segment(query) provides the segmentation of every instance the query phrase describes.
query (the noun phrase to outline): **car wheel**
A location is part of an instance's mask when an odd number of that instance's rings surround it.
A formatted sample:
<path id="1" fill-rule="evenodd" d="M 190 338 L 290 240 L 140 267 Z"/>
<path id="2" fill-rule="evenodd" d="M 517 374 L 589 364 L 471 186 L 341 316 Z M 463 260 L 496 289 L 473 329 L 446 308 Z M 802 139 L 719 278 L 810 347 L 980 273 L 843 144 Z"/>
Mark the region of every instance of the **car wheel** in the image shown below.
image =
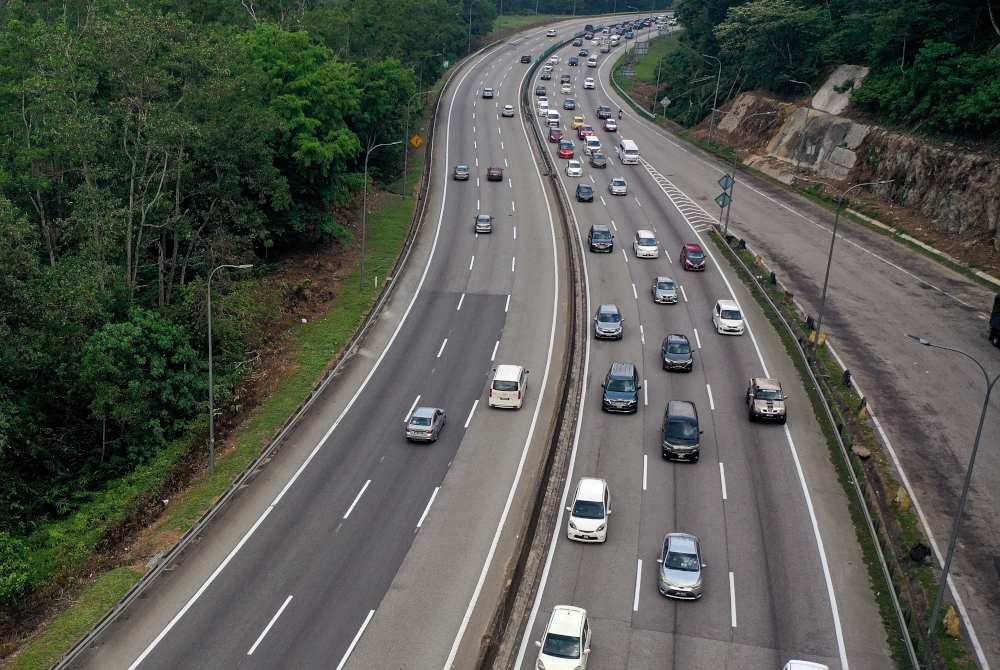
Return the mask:
<path id="1" fill-rule="evenodd" d="M 696 454 L 692 459 L 693 464 L 694 463 L 698 463 L 700 459 L 700 454 Z"/>
<path id="2" fill-rule="evenodd" d="M 781 416 L 779 420 L 780 425 L 781 424 L 785 424 L 787 419 L 787 416 Z"/>
<path id="3" fill-rule="evenodd" d="M 1000 332 L 995 332 L 991 334 L 990 339 L 991 343 L 996 347 L 1000 347 Z"/>

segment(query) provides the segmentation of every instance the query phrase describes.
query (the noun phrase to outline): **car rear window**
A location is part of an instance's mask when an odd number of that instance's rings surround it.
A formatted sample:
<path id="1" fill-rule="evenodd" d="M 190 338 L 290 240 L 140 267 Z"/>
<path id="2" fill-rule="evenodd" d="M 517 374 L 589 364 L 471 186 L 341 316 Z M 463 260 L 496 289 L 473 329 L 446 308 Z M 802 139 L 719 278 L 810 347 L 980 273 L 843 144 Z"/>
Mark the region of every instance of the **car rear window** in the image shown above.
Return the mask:
<path id="1" fill-rule="evenodd" d="M 505 391 L 512 392 L 518 390 L 518 382 L 514 381 L 494 380 L 493 385 L 493 389 L 499 391 Z"/>
<path id="2" fill-rule="evenodd" d="M 694 421 L 686 419 L 672 419 L 667 422 L 666 434 L 671 437 L 688 440 L 696 439 L 699 433 L 697 425 Z"/>
<path id="3" fill-rule="evenodd" d="M 410 423 L 415 426 L 431 426 L 431 417 L 412 417 Z"/>

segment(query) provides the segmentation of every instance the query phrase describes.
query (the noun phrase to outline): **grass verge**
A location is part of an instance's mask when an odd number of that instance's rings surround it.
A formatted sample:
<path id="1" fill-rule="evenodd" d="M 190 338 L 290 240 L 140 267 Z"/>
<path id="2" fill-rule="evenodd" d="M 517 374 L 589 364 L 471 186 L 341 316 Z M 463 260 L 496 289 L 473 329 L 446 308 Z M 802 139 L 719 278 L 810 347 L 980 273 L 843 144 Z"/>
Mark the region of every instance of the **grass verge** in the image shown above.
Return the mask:
<path id="1" fill-rule="evenodd" d="M 936 573 L 930 566 L 910 560 L 909 552 L 916 544 L 927 544 L 915 513 L 897 494 L 901 488 L 867 414 L 865 402 L 853 386 L 843 383 L 843 370 L 825 346 L 819 347 L 812 370 L 820 386 L 813 384 L 798 344 L 809 341 L 810 333 L 790 294 L 779 283 L 767 281 L 771 271 L 747 248 L 732 248 L 714 229 L 710 236 L 715 246 L 721 250 L 777 332 L 796 367 L 825 436 L 840 482 L 848 496 L 850 511 L 882 618 L 887 631 L 890 649 L 898 668 L 911 665 L 902 635 L 909 635 L 918 656 L 927 667 L 955 670 L 971 670 L 975 665 L 964 641 L 945 636 L 943 626 L 938 626 L 935 655 L 929 661 L 923 639 L 935 587 Z M 900 626 L 888 587 L 896 592 L 908 624 L 906 631 Z M 887 584 L 878 560 L 875 542 L 879 543 L 889 569 L 891 583 Z M 862 505 L 866 506 L 876 528 L 876 539 L 868 531 Z M 837 441 L 837 432 L 849 453 L 846 461 Z M 823 396 L 830 407 L 833 423 L 827 419 Z M 858 456 L 857 446 L 871 455 L 863 460 Z M 860 500 L 852 484 L 858 482 L 863 496 Z M 786 321 L 793 330 L 791 334 L 785 326 Z M 764 295 L 754 278 L 761 283 Z M 755 277 L 748 276 L 747 267 Z"/>
<path id="2" fill-rule="evenodd" d="M 415 202 L 414 187 L 424 172 L 423 150 L 413 155 L 405 197 L 385 195 L 379 208 L 368 217 L 368 251 L 366 288 L 360 288 L 360 267 L 342 278 L 332 306 L 320 319 L 297 326 L 289 341 L 295 365 L 273 393 L 249 415 L 218 455 L 214 474 L 204 472 L 195 478 L 176 504 L 167 507 L 161 516 L 157 532 L 178 536 L 191 528 L 259 454 L 318 383 L 339 351 L 346 345 L 379 295 L 371 279 L 378 276 L 380 285 L 393 266 L 407 236 Z M 134 586 L 144 573 L 126 566 L 101 574 L 76 595 L 71 604 L 45 625 L 8 664 L 13 670 L 41 670 L 51 666 L 117 602 Z M 98 501 L 107 498 L 121 517 L 127 513 L 121 501 L 135 499 L 162 484 L 190 445 L 176 444 L 99 496 Z M 96 518 L 104 519 L 85 532 L 71 556 L 53 555 L 52 564 L 64 570 L 85 564 L 89 552 L 97 549 L 113 515 L 88 505 L 87 514 L 80 513 L 48 529 L 49 535 L 60 536 L 59 527 L 71 529 Z M 68 548 L 52 543 L 64 553 Z"/>
<path id="3" fill-rule="evenodd" d="M 571 18 L 569 15 L 547 14 L 530 14 L 526 15 L 506 14 L 498 17 L 495 21 L 493 28 L 494 32 L 502 30 L 505 31 L 516 31 L 543 25 Z"/>

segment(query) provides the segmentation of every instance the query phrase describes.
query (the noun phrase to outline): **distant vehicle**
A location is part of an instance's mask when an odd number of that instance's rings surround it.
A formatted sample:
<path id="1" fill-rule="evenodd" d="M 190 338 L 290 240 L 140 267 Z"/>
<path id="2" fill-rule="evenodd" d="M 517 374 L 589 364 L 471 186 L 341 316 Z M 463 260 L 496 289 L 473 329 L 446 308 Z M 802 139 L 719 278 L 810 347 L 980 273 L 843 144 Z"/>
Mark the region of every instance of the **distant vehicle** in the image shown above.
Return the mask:
<path id="1" fill-rule="evenodd" d="M 806 661 L 796 660 L 789 660 L 784 667 L 783 670 L 829 670 L 828 666 L 823 664 Z"/>
<path id="2" fill-rule="evenodd" d="M 596 68 L 598 64 L 598 61 L 596 56 L 591 56 L 590 58 L 589 56 L 587 63 L 587 67 L 592 68 Z"/>
<path id="3" fill-rule="evenodd" d="M 585 123 L 585 119 L 584 115 L 580 114 L 576 114 L 573 118 L 571 124 L 571 128 L 575 130 L 581 128 Z"/>
<path id="4" fill-rule="evenodd" d="M 589 56 L 589 50 L 585 48 L 581 49 L 580 49 L 577 55 L 580 57 L 585 57 Z"/>
<path id="5" fill-rule="evenodd" d="M 576 102 L 574 98 L 566 98 L 563 103 L 563 109 L 568 110 L 576 110 Z"/>
<path id="6" fill-rule="evenodd" d="M 582 166 L 580 161 L 574 159 L 568 161 L 566 169 L 566 175 L 569 177 L 582 177 Z"/>
<path id="7" fill-rule="evenodd" d="M 555 606 L 542 638 L 534 643 L 539 649 L 535 667 L 556 670 L 567 668 L 575 670 L 585 670 L 591 649 L 591 629 L 585 609 L 568 605 Z"/>
<path id="8" fill-rule="evenodd" d="M 575 144 L 570 140 L 564 139 L 560 141 L 558 153 L 559 158 L 570 159 L 574 157 Z"/>
<path id="9" fill-rule="evenodd" d="M 552 55 L 547 62 L 552 65 L 558 65 L 561 59 L 558 55 Z"/>
<path id="10" fill-rule="evenodd" d="M 610 118 L 612 114 L 611 108 L 607 105 L 600 105 L 597 107 L 596 114 L 597 118 L 602 120 Z"/>
<path id="11" fill-rule="evenodd" d="M 550 28 L 546 33 L 547 38 L 548 37 L 554 37 L 557 35 L 557 31 L 553 28 Z"/>
<path id="12" fill-rule="evenodd" d="M 609 516 L 611 512 L 609 491 L 606 481 L 598 478 L 582 477 L 579 482 L 574 495 L 572 505 L 565 509 L 569 514 L 567 525 L 567 539 L 577 541 L 602 543 L 606 541 Z"/>
<path id="13" fill-rule="evenodd" d="M 578 202 L 593 202 L 593 189 L 590 185 L 584 184 L 578 184 L 576 188 L 576 198 Z"/>
<path id="14" fill-rule="evenodd" d="M 653 232 L 649 230 L 641 229 L 635 233 L 633 245 L 633 250 L 636 258 L 659 258 L 659 253 L 658 242 Z"/>
<path id="15" fill-rule="evenodd" d="M 502 113 L 502 117 L 514 117 L 514 107 L 509 104 L 503 106 Z"/>
<path id="16" fill-rule="evenodd" d="M 487 168 L 487 181 L 503 181 L 503 169 L 499 167 L 495 166 L 491 166 Z"/>
<path id="17" fill-rule="evenodd" d="M 529 64 L 530 64 L 532 60 L 530 55 L 522 55 L 520 58 L 520 63 Z"/>
<path id="18" fill-rule="evenodd" d="M 588 241 L 590 252 L 604 252 L 611 253 L 613 250 L 613 234 L 609 226 L 602 224 L 593 224 L 588 234 Z"/>
<path id="19" fill-rule="evenodd" d="M 702 432 L 695 403 L 684 400 L 670 400 L 667 404 L 661 428 L 661 450 L 663 459 L 678 460 L 685 460 L 696 463 L 700 460 L 700 436 Z"/>
<path id="20" fill-rule="evenodd" d="M 547 81 L 552 79 L 552 74 L 551 70 L 543 70 L 543 71 L 539 77 L 540 80 Z"/>
<path id="21" fill-rule="evenodd" d="M 591 77 L 587 77 L 584 81 L 584 86 L 583 84 L 584 89 L 595 89 L 595 80 Z"/>
<path id="22" fill-rule="evenodd" d="M 453 173 L 453 179 L 462 181 L 468 180 L 470 174 L 468 165 L 463 164 L 459 164 L 455 166 Z"/>
<path id="23" fill-rule="evenodd" d="M 608 118 L 604 120 L 604 130 L 607 132 L 617 132 L 617 123 L 614 119 Z"/>
<path id="24" fill-rule="evenodd" d="M 651 291 L 654 302 L 660 304 L 676 304 L 678 300 L 677 286 L 673 279 L 667 276 L 658 276 L 653 280 Z"/>
<path id="25" fill-rule="evenodd" d="M 1000 293 L 995 296 L 990 322 L 989 339 L 992 344 L 997 347 L 1000 347 Z"/>
<path id="26" fill-rule="evenodd" d="M 680 261 L 683 269 L 691 271 L 704 271 L 706 264 L 706 257 L 704 252 L 700 245 L 696 243 L 687 243 L 682 246 L 680 254 Z"/>
<path id="27" fill-rule="evenodd" d="M 579 60 L 578 58 L 574 56 L 575 57 L 570 57 L 567 62 L 568 66 L 579 66 Z"/>
<path id="28" fill-rule="evenodd" d="M 584 29 L 585 33 L 593 33 L 594 31 L 594 26 L 591 24 L 585 24 Z"/>
<path id="29" fill-rule="evenodd" d="M 629 30 L 625 32 L 624 36 L 626 40 L 630 40 L 635 38 L 635 33 L 631 30 Z"/>
<path id="30" fill-rule="evenodd" d="M 599 152 L 591 153 L 590 160 L 590 166 L 599 169 L 605 169 L 607 166 L 607 160 L 603 153 Z"/>
<path id="31" fill-rule="evenodd" d="M 687 337 L 681 334 L 670 334 L 663 341 L 661 348 L 661 354 L 662 366 L 664 370 L 677 370 L 689 372 L 693 369 L 693 351 Z"/>
<path id="32" fill-rule="evenodd" d="M 594 337 L 600 339 L 616 339 L 621 340 L 623 337 L 623 328 L 624 320 L 618 307 L 614 304 L 601 304 L 593 320 L 594 326 Z"/>
<path id="33" fill-rule="evenodd" d="M 487 214 L 477 214 L 474 220 L 474 229 L 476 233 L 482 233 L 487 234 L 492 233 L 494 217 Z"/>
<path id="34" fill-rule="evenodd" d="M 572 42 L 572 46 L 577 47 L 578 47 L 582 46 L 583 42 L 582 38 L 577 38 Z"/>
<path id="35" fill-rule="evenodd" d="M 570 83 L 572 79 L 571 75 L 567 74 L 562 74 L 560 77 L 560 84 L 563 84 Z"/>
<path id="36" fill-rule="evenodd" d="M 553 143 L 557 143 L 561 141 L 563 137 L 563 134 L 561 128 L 549 128 L 548 140 Z"/>
<path id="37" fill-rule="evenodd" d="M 630 362 L 613 362 L 603 384 L 602 409 L 607 412 L 634 413 L 638 411 L 638 392 L 642 387 L 634 364 Z"/>
<path id="38" fill-rule="evenodd" d="M 578 139 L 582 140 L 588 136 L 594 135 L 594 131 L 592 126 L 584 124 L 577 129 Z"/>
<path id="39" fill-rule="evenodd" d="M 446 416 L 443 409 L 430 407 L 417 407 L 409 416 L 405 429 L 405 438 L 410 441 L 418 441 L 433 442 L 437 441 L 446 422 Z"/>
<path id="40" fill-rule="evenodd" d="M 585 136 L 584 154 L 588 156 L 601 151 L 601 144 L 599 139 L 594 135 Z"/>
<path id="41" fill-rule="evenodd" d="M 701 561 L 700 542 L 697 536 L 685 533 L 668 533 L 664 539 L 658 563 L 658 590 L 662 595 L 672 598 L 693 600 L 701 598 L 703 594 L 702 570 L 708 566 Z"/>
<path id="42" fill-rule="evenodd" d="M 749 380 L 746 395 L 746 401 L 748 408 L 748 419 L 752 422 L 756 420 L 772 420 L 784 424 L 787 418 L 786 407 L 786 397 L 779 381 L 760 377 L 756 377 Z"/>
<path id="43" fill-rule="evenodd" d="M 543 85 L 538 85 L 535 89 L 535 95 L 538 96 L 544 96 L 547 94 L 546 87 Z"/>
<path id="44" fill-rule="evenodd" d="M 494 97 L 494 89 L 490 87 L 485 87 L 482 91 L 482 98 L 486 99 L 490 99 Z"/>
<path id="45" fill-rule="evenodd" d="M 562 84 L 560 88 L 560 93 L 563 95 L 567 95 L 573 93 L 573 88 L 571 84 L 567 82 Z"/>
<path id="46" fill-rule="evenodd" d="M 734 300 L 722 299 L 717 301 L 713 309 L 712 319 L 714 327 L 719 334 L 744 335 L 745 325 L 741 311 L 738 305 Z"/>
<path id="47" fill-rule="evenodd" d="M 622 177 L 613 177 L 609 183 L 609 191 L 610 195 L 623 196 L 627 195 L 627 181 Z M 644 233 L 649 233 L 649 239 L 645 237 L 642 238 L 643 243 L 648 242 L 650 239 L 655 246 L 656 240 L 649 231 L 638 231 Z M 639 245 L 640 238 L 637 232 L 636 244 Z M 643 247 L 637 246 L 636 249 L 645 248 Z M 640 254 L 637 250 L 637 257 Z M 658 257 L 658 250 L 655 257 Z"/>

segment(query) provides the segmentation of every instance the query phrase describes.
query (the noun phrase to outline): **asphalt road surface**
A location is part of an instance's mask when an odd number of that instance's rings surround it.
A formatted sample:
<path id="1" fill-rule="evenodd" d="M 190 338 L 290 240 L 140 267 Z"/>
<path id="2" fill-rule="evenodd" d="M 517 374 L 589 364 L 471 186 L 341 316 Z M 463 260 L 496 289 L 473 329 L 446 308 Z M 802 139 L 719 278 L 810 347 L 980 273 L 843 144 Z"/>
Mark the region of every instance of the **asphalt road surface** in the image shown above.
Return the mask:
<path id="1" fill-rule="evenodd" d="M 691 225 L 643 165 L 621 166 L 614 152 L 620 137 L 634 138 L 628 118 L 618 133 L 604 131 L 595 115 L 598 104 L 619 105 L 598 85 L 595 90 L 583 90 L 583 78 L 598 75 L 595 69 L 565 65 L 578 48 L 566 47 L 554 74 L 571 74 L 577 110 L 562 112 L 564 132 L 576 141 L 577 157 L 584 160 L 583 177 L 561 177 L 571 199 L 577 183 L 592 184 L 596 196 L 592 203 L 573 202 L 573 218 L 584 242 L 591 224 L 609 224 L 615 231 L 613 254 L 586 253 L 591 314 L 600 303 L 616 303 L 626 319 L 623 341 L 591 341 L 588 358 L 587 393 L 568 490 L 584 475 L 607 479 L 612 502 L 608 541 L 602 545 L 578 544 L 565 539 L 565 518 L 557 529 L 555 548 L 536 602 L 530 633 L 522 642 L 522 668 L 533 667 L 536 649 L 530 642 L 540 639 L 553 605 L 570 604 L 587 608 L 594 636 L 588 668 L 778 668 L 791 657 L 822 661 L 834 668 L 886 668 L 892 664 L 853 528 L 821 434 L 779 341 L 742 288 L 728 281 L 713 262 L 704 273 L 684 273 L 677 260 L 682 243 L 695 241 L 705 225 Z M 675 602 L 659 595 L 656 585 L 656 560 L 665 532 L 692 532 L 700 537 L 707 567 L 704 598 L 696 602 Z M 703 429 L 701 461 L 696 464 L 668 463 L 660 457 L 659 429 L 667 400 L 692 400 L 698 408 Z M 749 424 L 743 399 L 748 377 L 769 374 L 782 379 L 792 397 L 788 426 Z M 601 384 L 612 361 L 632 361 L 639 369 L 643 387 L 637 415 L 609 415 L 601 411 Z M 684 333 L 697 348 L 692 373 L 667 373 L 660 368 L 660 343 L 667 333 Z M 742 337 L 720 336 L 712 328 L 711 311 L 717 298 L 738 298 L 752 330 Z M 590 168 L 569 122 L 574 113 L 582 113 L 595 128 L 610 165 L 604 170 Z M 677 305 L 656 305 L 649 290 L 657 275 L 671 275 L 683 288 Z M 638 229 L 654 230 L 661 247 L 660 259 L 636 259 L 631 245 Z M 629 188 L 627 196 L 611 196 L 607 184 L 613 176 L 625 176 Z M 548 147 L 561 170 L 567 161 L 556 158 L 556 143 Z M 558 110 L 565 96 L 548 94 Z M 603 64 L 618 54 L 597 54 Z M 638 141 L 643 153 L 652 142 Z"/>
<path id="2" fill-rule="evenodd" d="M 891 449 L 891 458 L 914 494 L 915 508 L 931 528 L 932 544 L 940 562 L 945 553 L 987 386 L 978 367 L 960 355 L 920 346 L 906 336 L 908 332 L 972 355 L 994 376 L 1000 371 L 999 353 L 986 338 L 993 293 L 965 277 L 883 235 L 841 217 L 831 274 L 823 326 L 833 347 L 850 370 L 878 420 Z M 834 214 L 762 179 L 739 173 L 729 225 L 730 233 L 742 238 L 776 270 L 781 281 L 812 316 L 818 312 Z M 980 667 L 1000 666 L 1000 499 L 995 482 L 1000 480 L 1000 450 L 994 448 L 1000 438 L 1000 399 L 994 393 L 988 412 L 951 575 Z M 621 133 L 637 141 L 644 158 L 701 207 L 718 216 L 713 200 L 721 190 L 716 181 L 730 168 L 632 113 L 609 84 L 611 61 L 601 62 L 599 87 L 612 104 L 627 109 Z"/>

